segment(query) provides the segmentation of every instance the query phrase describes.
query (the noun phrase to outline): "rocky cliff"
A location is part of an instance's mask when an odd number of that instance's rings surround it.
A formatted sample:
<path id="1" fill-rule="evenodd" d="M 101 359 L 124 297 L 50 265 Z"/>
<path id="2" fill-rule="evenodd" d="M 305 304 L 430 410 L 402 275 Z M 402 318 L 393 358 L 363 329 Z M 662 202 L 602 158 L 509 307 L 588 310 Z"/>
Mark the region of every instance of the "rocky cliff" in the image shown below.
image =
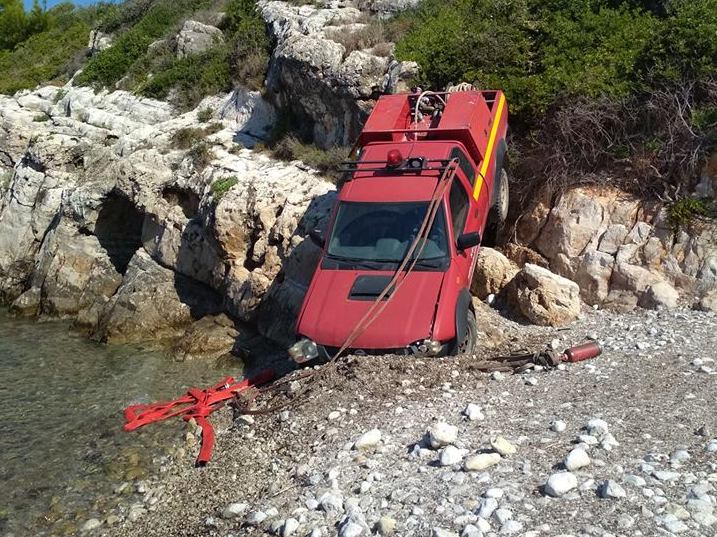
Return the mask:
<path id="1" fill-rule="evenodd" d="M 49 87 L 0 100 L 0 149 L 3 183 L 0 210 L 0 296 L 16 310 L 27 314 L 72 317 L 93 336 L 110 342 L 176 338 L 201 317 L 228 313 L 233 319 L 264 326 L 268 335 L 283 339 L 263 317 L 291 314 L 310 273 L 317 249 L 303 240 L 306 230 L 322 223 L 334 196 L 333 186 L 302 167 L 277 162 L 266 156 L 237 146 L 236 139 L 270 126 L 272 110 L 257 94 L 242 92 L 206 100 L 197 110 L 217 110 L 210 133 L 201 144 L 188 151 L 175 149 L 177 133 L 202 126 L 195 111 L 177 116 L 165 103 L 137 98 L 123 92 L 99 93 L 69 86 L 61 89 Z M 205 152 L 206 163 L 197 163 L 197 151 Z M 267 292 L 279 301 L 261 301 Z"/>
<path id="2" fill-rule="evenodd" d="M 283 345 L 290 341 L 292 323 L 317 260 L 317 248 L 304 239 L 310 229 L 323 226 L 335 196 L 335 187 L 300 162 L 284 163 L 247 148 L 266 138 L 280 117 L 292 116 L 324 147 L 352 142 L 379 94 L 403 88 L 418 66 L 393 60 L 389 47 L 349 50 L 339 37 L 366 27 L 365 14 L 356 7 L 331 2 L 324 8 L 265 0 L 258 5 L 276 44 L 268 70 L 266 96 L 242 90 L 205 99 L 195 110 L 181 114 L 164 102 L 138 98 L 124 91 L 98 92 L 73 86 L 40 88 L 0 99 L 0 299 L 22 314 L 72 318 L 93 337 L 106 341 L 172 340 L 182 358 L 196 354 L 191 342 L 212 340 L 210 355 L 236 350 L 250 326 Z M 479 265 L 480 297 L 504 288 L 527 262 L 544 266 L 578 284 L 580 297 L 589 303 L 623 308 L 713 304 L 717 279 L 717 236 L 712 222 L 695 223 L 688 229 L 676 229 L 669 221 L 667 208 L 606 187 L 577 187 L 558 195 L 539 197 L 523 211 L 501 261 Z M 190 20 L 183 25 L 182 54 L 190 54 L 204 43 Z M 385 2 L 368 2 L 358 6 L 379 16 L 392 12 Z M 714 197 L 713 174 L 708 166 L 700 193 Z M 491 270 L 499 272 L 488 286 L 484 281 Z M 103 36 L 102 47 L 111 46 L 111 38 Z M 213 34 L 202 25 L 201 36 Z"/>

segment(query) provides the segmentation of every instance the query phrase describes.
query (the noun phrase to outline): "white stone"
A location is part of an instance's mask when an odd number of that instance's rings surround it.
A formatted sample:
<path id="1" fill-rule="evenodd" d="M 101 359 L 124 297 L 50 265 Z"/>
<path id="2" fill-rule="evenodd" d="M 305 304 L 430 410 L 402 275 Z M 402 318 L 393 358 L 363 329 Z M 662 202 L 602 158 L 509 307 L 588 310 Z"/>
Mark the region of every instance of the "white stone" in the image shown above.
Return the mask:
<path id="1" fill-rule="evenodd" d="M 659 470 L 652 472 L 652 476 L 660 481 L 674 481 L 680 478 L 680 474 L 676 472 Z"/>
<path id="2" fill-rule="evenodd" d="M 468 471 L 477 471 L 486 469 L 497 464 L 501 461 L 501 456 L 497 453 L 483 453 L 475 455 L 466 458 L 464 464 L 464 469 Z"/>
<path id="3" fill-rule="evenodd" d="M 352 521 L 348 521 L 340 527 L 339 533 L 339 537 L 357 537 L 363 534 L 364 530 L 363 526 L 357 523 Z"/>
<path id="4" fill-rule="evenodd" d="M 480 502 L 476 514 L 480 517 L 477 523 L 480 529 L 480 520 L 484 520 L 485 524 L 487 521 L 497 509 L 499 505 L 498 500 L 494 498 L 484 498 Z M 488 530 L 480 530 L 483 531 L 489 531 L 491 526 L 488 526 Z"/>
<path id="5" fill-rule="evenodd" d="M 585 427 L 585 428 L 590 435 L 597 437 L 601 437 L 609 432 L 609 428 L 607 422 L 598 418 L 594 418 L 589 420 Z"/>
<path id="6" fill-rule="evenodd" d="M 253 526 L 257 526 L 261 524 L 265 520 L 269 517 L 265 512 L 261 511 L 253 511 L 247 516 L 246 520 L 247 524 Z"/>
<path id="7" fill-rule="evenodd" d="M 515 520 L 507 520 L 501 527 L 500 534 L 506 534 L 510 535 L 515 534 L 522 532 L 523 528 L 523 524 Z"/>
<path id="8" fill-rule="evenodd" d="M 328 420 L 335 420 L 339 418 L 340 418 L 341 414 L 339 411 L 331 411 L 328 416 Z"/>
<path id="9" fill-rule="evenodd" d="M 462 461 L 465 454 L 465 450 L 459 449 L 452 445 L 447 445 L 442 451 L 440 457 L 440 462 L 441 466 L 452 466 L 458 464 Z"/>
<path id="10" fill-rule="evenodd" d="M 570 472 L 559 472 L 551 475 L 546 482 L 544 489 L 545 493 L 554 497 L 559 497 L 576 488 L 578 484 L 576 476 Z"/>
<path id="11" fill-rule="evenodd" d="M 470 421 L 479 421 L 485 419 L 485 417 L 480 407 L 477 404 L 471 403 L 466 406 L 466 407 L 463 413 Z"/>
<path id="12" fill-rule="evenodd" d="M 342 498 L 338 495 L 330 492 L 325 492 L 319 499 L 319 504 L 324 511 L 328 513 L 338 513 L 343 512 L 343 502 Z"/>
<path id="13" fill-rule="evenodd" d="M 502 456 L 509 456 L 513 455 L 517 452 L 517 448 L 503 437 L 497 436 L 499 437 L 492 438 L 490 442 L 493 449 Z"/>
<path id="14" fill-rule="evenodd" d="M 457 426 L 450 425 L 444 422 L 439 422 L 432 426 L 429 431 L 429 442 L 432 448 L 436 449 L 453 443 L 457 440 L 458 430 Z"/>
<path id="15" fill-rule="evenodd" d="M 83 532 L 89 532 L 94 530 L 98 528 L 102 525 L 101 521 L 93 518 L 88 520 L 81 526 L 80 531 Z"/>
<path id="16" fill-rule="evenodd" d="M 284 523 L 281 532 L 281 537 L 289 537 L 294 534 L 300 525 L 299 521 L 293 518 L 288 518 Z"/>
<path id="17" fill-rule="evenodd" d="M 354 449 L 359 450 L 368 449 L 376 447 L 380 443 L 382 436 L 382 432 L 378 429 L 372 429 L 364 434 L 355 441 L 354 445 Z"/>
<path id="18" fill-rule="evenodd" d="M 231 503 L 225 507 L 221 514 L 222 518 L 227 519 L 234 518 L 246 512 L 249 506 L 245 503 Z"/>
<path id="19" fill-rule="evenodd" d="M 564 421 L 560 420 L 556 420 L 551 423 L 551 429 L 552 431 L 560 433 L 565 431 L 567 426 L 566 425 Z"/>
<path id="20" fill-rule="evenodd" d="M 579 469 L 590 465 L 591 461 L 590 457 L 584 449 L 579 447 L 575 447 L 567 456 L 564 461 L 564 465 L 566 469 L 570 471 L 574 471 Z"/>
<path id="21" fill-rule="evenodd" d="M 601 486 L 599 490 L 600 497 L 604 498 L 608 498 L 617 499 L 626 497 L 626 492 L 623 487 L 616 482 L 612 480 L 606 480 Z"/>
<path id="22" fill-rule="evenodd" d="M 502 381 L 506 378 L 504 373 L 503 373 L 499 371 L 496 371 L 491 374 L 492 379 L 496 381 Z"/>

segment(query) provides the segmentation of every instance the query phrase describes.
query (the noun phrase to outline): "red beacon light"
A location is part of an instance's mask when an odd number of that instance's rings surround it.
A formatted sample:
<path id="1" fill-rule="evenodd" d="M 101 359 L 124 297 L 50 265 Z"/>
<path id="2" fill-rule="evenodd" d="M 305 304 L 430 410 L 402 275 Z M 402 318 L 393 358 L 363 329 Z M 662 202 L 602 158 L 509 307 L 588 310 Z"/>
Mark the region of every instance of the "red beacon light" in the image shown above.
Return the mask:
<path id="1" fill-rule="evenodd" d="M 404 159 L 401 153 L 398 149 L 391 149 L 387 154 L 387 167 L 395 168 L 401 165 Z"/>

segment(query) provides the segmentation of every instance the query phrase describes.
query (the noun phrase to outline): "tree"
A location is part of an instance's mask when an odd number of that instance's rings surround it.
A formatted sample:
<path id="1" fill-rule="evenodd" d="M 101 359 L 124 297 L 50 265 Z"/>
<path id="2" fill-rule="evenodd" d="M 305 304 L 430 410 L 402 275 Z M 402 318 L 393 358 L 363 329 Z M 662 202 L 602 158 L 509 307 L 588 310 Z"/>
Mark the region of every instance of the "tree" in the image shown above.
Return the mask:
<path id="1" fill-rule="evenodd" d="M 25 12 L 22 0 L 0 0 L 0 50 L 11 50 L 24 41 L 32 35 L 45 31 L 50 25 L 50 17 L 47 11 L 44 2 L 42 6 L 38 0 L 34 0 L 33 7 L 29 13 Z"/>

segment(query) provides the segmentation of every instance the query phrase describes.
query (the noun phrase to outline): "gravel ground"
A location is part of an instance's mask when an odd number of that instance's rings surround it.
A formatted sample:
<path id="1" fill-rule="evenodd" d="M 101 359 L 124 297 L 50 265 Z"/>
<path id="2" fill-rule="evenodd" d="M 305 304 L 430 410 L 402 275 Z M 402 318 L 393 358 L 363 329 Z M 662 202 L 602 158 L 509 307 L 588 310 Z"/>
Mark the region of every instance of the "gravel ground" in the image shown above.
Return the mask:
<path id="1" fill-rule="evenodd" d="M 522 326 L 495 316 L 505 343 L 497 350 L 484 351 L 486 356 L 527 345 L 567 347 L 591 337 L 602 341 L 606 352 L 596 360 L 549 371 L 531 371 L 518 375 L 490 375 L 471 369 L 474 357 L 423 360 L 393 357 L 353 357 L 342 366 L 343 381 L 313 392 L 304 404 L 276 415 L 234 419 L 229 408 L 213 416 L 218 435 L 214 459 L 205 469 L 192 468 L 194 435 L 163 464 L 161 476 L 125 488 L 127 504 L 108 521 L 106 515 L 88 523 L 86 534 L 122 536 L 355 536 L 392 533 L 401 536 L 561 536 L 717 535 L 717 315 L 691 311 L 615 313 L 590 310 L 566 331 Z"/>

